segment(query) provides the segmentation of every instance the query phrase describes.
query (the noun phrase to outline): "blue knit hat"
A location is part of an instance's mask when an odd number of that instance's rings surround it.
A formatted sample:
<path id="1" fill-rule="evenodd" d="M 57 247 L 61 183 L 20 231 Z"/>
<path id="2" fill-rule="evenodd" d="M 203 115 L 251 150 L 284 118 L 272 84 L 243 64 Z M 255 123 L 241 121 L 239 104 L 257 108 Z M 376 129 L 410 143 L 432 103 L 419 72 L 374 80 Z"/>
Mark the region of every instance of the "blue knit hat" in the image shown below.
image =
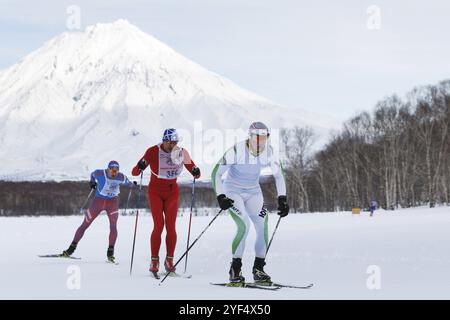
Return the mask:
<path id="1" fill-rule="evenodd" d="M 117 161 L 113 160 L 109 162 L 108 165 L 108 169 L 111 169 L 115 168 L 119 170 L 119 163 Z"/>
<path id="2" fill-rule="evenodd" d="M 178 138 L 180 138 L 176 130 L 177 129 L 171 128 L 164 130 L 162 141 L 177 141 L 177 143 L 180 139 Z"/>

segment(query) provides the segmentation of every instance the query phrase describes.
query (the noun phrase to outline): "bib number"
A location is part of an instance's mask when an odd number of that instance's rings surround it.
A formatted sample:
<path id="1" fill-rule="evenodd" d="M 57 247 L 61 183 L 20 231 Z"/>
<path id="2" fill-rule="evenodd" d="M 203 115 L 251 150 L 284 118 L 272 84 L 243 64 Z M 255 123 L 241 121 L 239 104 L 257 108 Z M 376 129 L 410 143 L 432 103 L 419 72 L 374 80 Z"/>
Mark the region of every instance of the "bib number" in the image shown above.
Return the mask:
<path id="1" fill-rule="evenodd" d="M 176 178 L 178 175 L 178 171 L 176 170 L 168 170 L 166 174 L 166 177 L 169 178 Z"/>

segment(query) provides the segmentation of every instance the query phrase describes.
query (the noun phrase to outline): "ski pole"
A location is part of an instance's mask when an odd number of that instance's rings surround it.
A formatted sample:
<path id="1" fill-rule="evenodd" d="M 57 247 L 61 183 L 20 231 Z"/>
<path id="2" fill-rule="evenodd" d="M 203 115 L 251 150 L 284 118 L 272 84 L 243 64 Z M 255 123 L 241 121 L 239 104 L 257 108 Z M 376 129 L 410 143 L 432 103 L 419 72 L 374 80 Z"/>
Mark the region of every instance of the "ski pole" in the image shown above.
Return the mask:
<path id="1" fill-rule="evenodd" d="M 185 252 L 178 260 L 175 264 L 174 267 L 175 268 L 184 257 L 191 249 L 204 233 L 211 225 L 214 221 L 220 214 L 223 210 L 220 210 L 213 218 L 205 228 L 200 234 L 193 242 L 188 248 Z M 164 277 L 159 284 L 160 285 L 161 285 L 171 272 L 168 272 Z"/>
<path id="2" fill-rule="evenodd" d="M 134 257 L 135 244 L 137 229 L 139 213 L 139 209 L 141 192 L 142 186 L 143 172 L 141 172 L 140 179 L 140 183 L 137 200 L 136 209 L 136 214 L 135 225 L 133 241 L 132 252 L 130 267 L 130 277 L 132 274 L 133 263 Z"/>
<path id="3" fill-rule="evenodd" d="M 131 197 L 132 189 L 130 188 L 129 194 L 127 200 L 125 209 L 124 213 L 125 215 L 128 208 L 129 202 Z"/>
<path id="4" fill-rule="evenodd" d="M 84 214 L 83 213 L 84 208 L 88 201 L 94 190 L 95 189 L 91 189 L 90 193 L 89 194 L 83 204 L 80 209 L 80 214 Z"/>
<path id="5" fill-rule="evenodd" d="M 195 177 L 193 180 L 192 186 L 191 199 L 190 214 L 188 232 L 187 243 L 186 250 L 188 250 L 190 241 L 191 223 L 192 219 L 192 215 L 193 207 L 195 199 Z M 186 255 L 184 273 L 186 273 L 187 267 L 188 255 L 186 252 Z"/>
<path id="6" fill-rule="evenodd" d="M 275 228 L 269 243 L 267 248 L 266 251 L 266 256 L 268 252 L 270 247 L 275 234 L 277 230 L 280 223 L 282 217 L 280 216 L 278 220 Z"/>

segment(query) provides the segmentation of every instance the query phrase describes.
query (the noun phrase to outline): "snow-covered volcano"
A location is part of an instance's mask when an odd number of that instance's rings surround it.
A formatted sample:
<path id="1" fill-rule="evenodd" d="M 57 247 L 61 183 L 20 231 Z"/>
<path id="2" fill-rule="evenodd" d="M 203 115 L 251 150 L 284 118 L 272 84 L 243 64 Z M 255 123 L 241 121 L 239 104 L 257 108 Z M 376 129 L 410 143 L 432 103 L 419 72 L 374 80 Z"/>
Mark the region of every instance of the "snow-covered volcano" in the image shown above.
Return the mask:
<path id="1" fill-rule="evenodd" d="M 191 133 L 197 120 L 197 130 L 220 129 L 247 128 L 252 121 L 263 121 L 275 129 L 295 125 L 306 125 L 323 131 L 331 124 L 322 121 L 315 115 L 304 111 L 287 109 L 239 87 L 227 79 L 207 70 L 179 54 L 155 38 L 143 32 L 125 20 L 119 20 L 113 23 L 88 26 L 84 32 L 66 32 L 52 39 L 8 69 L 0 73 L 0 135 L 2 168 L 0 172 L 0 179 L 29 180 L 70 180 L 87 179 L 89 171 L 102 166 L 111 159 L 116 159 L 121 163 L 123 171 L 127 173 L 148 146 L 159 142 L 164 128 L 173 126 Z M 204 156 L 191 152 L 200 164 L 204 164 L 204 173 L 207 177 L 212 164 Z M 209 152 L 220 154 L 227 145 L 221 146 Z M 203 150 L 208 148 L 208 137 L 203 137 Z M 192 150 L 193 137 L 184 141 Z"/>

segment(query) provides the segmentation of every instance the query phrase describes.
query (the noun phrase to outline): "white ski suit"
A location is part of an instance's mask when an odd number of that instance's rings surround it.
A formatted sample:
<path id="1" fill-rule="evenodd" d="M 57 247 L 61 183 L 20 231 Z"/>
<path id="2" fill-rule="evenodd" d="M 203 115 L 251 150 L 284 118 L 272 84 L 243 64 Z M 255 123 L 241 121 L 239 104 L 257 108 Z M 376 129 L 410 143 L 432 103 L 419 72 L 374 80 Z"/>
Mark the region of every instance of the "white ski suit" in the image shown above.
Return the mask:
<path id="1" fill-rule="evenodd" d="M 268 242 L 268 217 L 267 212 L 264 206 L 261 188 L 259 183 L 259 179 L 262 168 L 270 166 L 275 179 L 277 191 L 278 195 L 286 195 L 286 187 L 281 164 L 278 158 L 274 154 L 273 149 L 268 143 L 266 147 L 258 156 L 254 156 L 249 150 L 247 144 L 247 139 L 235 145 L 226 152 L 216 165 L 212 173 L 212 183 L 217 195 L 224 194 L 234 201 L 233 207 L 228 211 L 238 227 L 232 243 L 232 250 L 233 258 L 242 258 L 245 247 L 245 241 L 249 231 L 251 219 L 256 231 L 255 255 L 259 258 L 265 258 Z M 223 182 L 222 180 L 222 174 L 227 173 Z"/>

